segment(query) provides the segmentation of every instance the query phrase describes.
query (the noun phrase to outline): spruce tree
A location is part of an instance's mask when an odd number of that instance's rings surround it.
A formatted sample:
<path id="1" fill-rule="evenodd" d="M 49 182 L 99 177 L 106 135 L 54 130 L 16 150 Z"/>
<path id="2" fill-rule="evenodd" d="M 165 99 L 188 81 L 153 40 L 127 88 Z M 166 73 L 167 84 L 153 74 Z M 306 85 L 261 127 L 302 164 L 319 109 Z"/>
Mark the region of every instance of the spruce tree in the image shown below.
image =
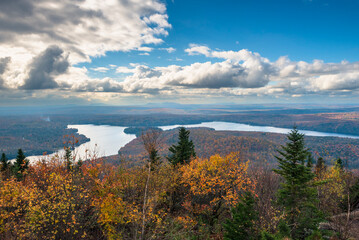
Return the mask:
<path id="1" fill-rule="evenodd" d="M 6 153 L 2 153 L 1 160 L 0 159 L 1 165 L 1 171 L 3 172 L 7 171 L 9 167 L 9 163 L 7 158 L 5 154 Z"/>
<path id="2" fill-rule="evenodd" d="M 189 163 L 192 157 L 196 157 L 196 155 L 193 142 L 189 138 L 190 131 L 185 129 L 186 128 L 182 127 L 179 130 L 179 137 L 178 144 L 176 145 L 172 145 L 169 149 L 169 150 L 172 154 L 171 156 L 167 157 L 168 161 L 173 165 L 175 166 L 179 164 Z"/>
<path id="3" fill-rule="evenodd" d="M 304 165 L 308 155 L 308 151 L 305 147 L 304 138 L 304 134 L 301 134 L 295 127 L 287 136 L 289 141 L 285 146 L 281 146 L 281 150 L 278 150 L 279 156 L 276 156 L 278 163 L 278 169 L 273 170 L 284 178 L 284 182 L 282 183 L 278 193 L 278 204 L 284 207 L 284 209 L 286 216 L 286 222 L 291 230 L 291 237 L 294 239 L 303 239 L 311 234 L 315 230 L 316 230 L 321 219 L 321 214 L 315 206 L 318 200 L 317 197 L 316 190 L 312 185 L 314 175 L 309 167 Z"/>
<path id="4" fill-rule="evenodd" d="M 307 159 L 307 167 L 312 168 L 313 167 L 313 163 L 314 161 L 313 157 L 311 153 L 309 153 Z"/>
<path id="5" fill-rule="evenodd" d="M 315 167 L 315 174 L 319 177 L 326 171 L 326 167 L 324 159 L 321 157 L 319 157 L 317 161 L 317 163 Z"/>
<path id="6" fill-rule="evenodd" d="M 72 152 L 70 147 L 65 147 L 65 153 L 66 167 L 68 171 L 71 171 L 73 166 L 73 161 Z"/>
<path id="7" fill-rule="evenodd" d="M 3 179 L 8 179 L 10 177 L 12 168 L 12 164 L 11 163 L 7 158 L 5 154 L 6 153 L 2 153 L 0 162 L 1 164 L 1 171 Z"/>
<path id="8" fill-rule="evenodd" d="M 15 161 L 13 171 L 14 169 L 14 174 L 18 180 L 22 180 L 23 178 L 23 174 L 26 169 L 28 169 L 28 165 L 29 163 L 24 154 L 21 148 L 20 150 L 19 148 L 18 153 L 18 154 Z"/>
<path id="9" fill-rule="evenodd" d="M 335 167 L 339 168 L 339 169 L 343 170 L 344 166 L 343 162 L 341 158 L 338 158 L 335 162 Z"/>
<path id="10" fill-rule="evenodd" d="M 255 203 L 255 199 L 250 192 L 246 192 L 243 198 L 241 203 L 240 201 L 232 210 L 232 219 L 226 221 L 226 222 L 223 226 L 225 230 L 224 239 L 227 240 L 239 240 L 246 239 L 251 240 L 258 239 L 259 237 L 255 230 L 255 226 L 254 224 L 257 219 L 258 221 L 258 215 L 257 211 L 255 211 L 254 207 Z"/>
<path id="11" fill-rule="evenodd" d="M 155 170 L 162 162 L 161 163 L 161 158 L 158 153 L 158 150 L 156 149 L 152 149 L 149 155 L 149 160 L 151 163 L 151 171 Z"/>

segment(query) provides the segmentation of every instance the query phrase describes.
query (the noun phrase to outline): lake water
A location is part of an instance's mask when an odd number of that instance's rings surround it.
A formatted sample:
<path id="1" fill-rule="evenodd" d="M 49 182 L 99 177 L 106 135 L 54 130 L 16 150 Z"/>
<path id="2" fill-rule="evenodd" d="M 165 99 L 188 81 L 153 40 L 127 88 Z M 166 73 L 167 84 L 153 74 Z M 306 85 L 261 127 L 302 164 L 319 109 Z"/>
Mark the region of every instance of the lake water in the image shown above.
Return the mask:
<path id="1" fill-rule="evenodd" d="M 119 149 L 137 137 L 133 134 L 128 134 L 124 133 L 125 127 L 102 125 L 82 124 L 80 125 L 68 125 L 68 128 L 72 128 L 77 129 L 79 134 L 82 134 L 91 139 L 90 141 L 79 146 L 75 150 L 77 158 L 85 159 L 95 151 L 98 157 L 104 156 L 108 156 L 117 154 Z M 159 126 L 160 129 L 167 130 L 174 129 L 181 126 L 188 128 L 192 128 L 203 127 L 212 128 L 218 131 L 238 131 L 261 132 L 287 134 L 291 129 L 266 126 L 254 126 L 246 124 L 223 122 L 205 122 L 200 124 L 180 125 Z M 355 136 L 343 134 L 329 133 L 313 131 L 301 130 L 300 131 L 308 136 L 329 137 L 335 137 L 359 139 L 359 136 Z M 37 159 L 41 156 L 31 156 L 27 158 L 32 161 Z M 64 151 L 60 150 L 58 154 L 60 155 L 64 155 Z"/>
<path id="2" fill-rule="evenodd" d="M 79 134 L 82 134 L 91 139 L 90 141 L 80 145 L 80 146 L 75 148 L 76 159 L 86 159 L 96 154 L 98 157 L 114 155 L 117 154 L 119 149 L 124 146 L 131 141 L 137 137 L 133 134 L 127 134 L 123 132 L 126 127 L 113 126 L 103 125 L 83 124 L 81 125 L 68 125 L 68 129 L 69 128 L 77 129 Z M 27 157 L 30 161 L 34 161 L 43 158 L 48 158 L 53 156 L 56 154 L 50 154 L 45 157 L 43 156 L 33 156 Z M 63 148 L 56 153 L 59 157 L 63 157 L 65 152 L 64 152 Z"/>
<path id="3" fill-rule="evenodd" d="M 246 124 L 235 123 L 225 122 L 206 122 L 199 124 L 183 125 L 184 127 L 188 128 L 203 127 L 212 128 L 218 131 L 238 131 L 259 132 L 263 132 L 276 133 L 285 134 L 289 133 L 292 129 L 274 127 L 266 126 L 254 126 Z M 359 139 L 359 136 L 356 136 L 344 134 L 330 133 L 313 131 L 303 130 L 299 131 L 307 136 L 328 137 L 335 137 L 350 138 Z M 168 130 L 176 128 L 182 126 L 182 125 L 172 125 L 168 126 L 164 126 L 158 127 L 164 130 Z"/>

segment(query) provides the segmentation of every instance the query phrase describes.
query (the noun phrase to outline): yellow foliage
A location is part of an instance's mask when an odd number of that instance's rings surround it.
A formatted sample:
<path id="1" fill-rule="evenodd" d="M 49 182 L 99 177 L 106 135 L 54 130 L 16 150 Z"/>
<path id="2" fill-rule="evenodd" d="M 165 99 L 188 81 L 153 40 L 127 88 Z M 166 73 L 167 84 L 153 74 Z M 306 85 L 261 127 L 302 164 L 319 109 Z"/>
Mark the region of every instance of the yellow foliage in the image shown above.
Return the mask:
<path id="1" fill-rule="evenodd" d="M 222 157 L 218 155 L 213 156 L 208 159 L 195 159 L 188 164 L 181 167 L 182 178 L 183 184 L 189 188 L 187 200 L 184 204 L 184 207 L 194 214 L 218 215 L 219 209 L 225 207 L 227 210 L 237 204 L 241 197 L 241 194 L 245 191 L 253 191 L 255 186 L 251 179 L 247 176 L 248 162 L 240 162 L 238 159 L 238 154 L 232 152 L 232 154 Z"/>

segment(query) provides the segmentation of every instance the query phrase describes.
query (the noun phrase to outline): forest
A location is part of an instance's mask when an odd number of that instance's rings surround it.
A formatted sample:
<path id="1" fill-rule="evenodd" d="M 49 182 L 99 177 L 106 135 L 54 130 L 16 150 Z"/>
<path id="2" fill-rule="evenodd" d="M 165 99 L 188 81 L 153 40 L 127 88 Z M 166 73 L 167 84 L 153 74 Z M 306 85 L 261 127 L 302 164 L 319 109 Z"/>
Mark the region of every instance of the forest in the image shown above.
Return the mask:
<path id="1" fill-rule="evenodd" d="M 75 135 L 78 139 L 80 144 L 90 140 L 84 136 L 76 134 L 76 129 L 67 129 L 67 123 L 56 121 L 58 122 L 51 121 L 51 118 L 47 117 L 47 118 L 36 116 L 7 116 L 5 117 L 0 117 L 0 152 L 6 152 L 9 159 L 15 159 L 18 148 L 22 148 L 27 156 L 36 155 L 41 155 L 45 152 L 50 153 L 57 151 L 63 147 L 65 141 L 64 136 L 69 135 Z"/>
<path id="2" fill-rule="evenodd" d="M 218 154 L 223 156 L 239 151 L 242 157 L 254 163 L 260 163 L 265 161 L 273 167 L 277 161 L 275 157 L 278 148 L 286 142 L 286 136 L 282 134 L 272 133 L 249 132 L 229 131 L 217 131 L 207 128 L 191 128 L 191 137 L 195 145 L 195 149 L 198 157 L 204 158 L 208 158 L 213 155 Z M 315 159 L 322 157 L 328 164 L 332 165 L 336 159 L 340 157 L 343 161 L 346 167 L 352 169 L 359 169 L 359 140 L 357 139 L 330 137 L 317 137 L 305 136 L 305 139 L 310 149 L 309 150 Z M 142 164 L 146 157 L 146 152 L 141 141 L 140 136 L 119 150 L 120 155 L 105 157 L 106 160 L 115 163 L 123 159 L 127 159 L 131 165 Z M 159 140 L 161 143 L 158 150 L 160 155 L 165 158 L 169 153 L 169 147 L 177 141 L 178 135 L 178 129 L 163 131 Z M 131 133 L 135 133 L 140 135 L 141 130 L 149 128 L 129 128 Z"/>
<path id="3" fill-rule="evenodd" d="M 251 110 L 226 108 L 222 109 L 197 109 L 193 110 L 173 109 L 170 114 L 164 109 L 137 109 L 127 108 L 121 109 L 104 107 L 104 111 L 87 109 L 81 111 L 78 107 L 70 113 L 62 111 L 45 115 L 24 115 L 0 116 L 0 151 L 6 152 L 9 158 L 14 159 L 18 148 L 22 148 L 26 155 L 41 155 L 45 152 L 50 153 L 55 152 L 63 147 L 64 135 L 75 135 L 81 144 L 90 140 L 83 135 L 78 135 L 74 129 L 67 129 L 68 124 L 87 124 L 121 126 L 127 126 L 126 133 L 133 133 L 138 136 L 142 130 L 159 126 L 172 125 L 198 124 L 202 122 L 221 121 L 256 125 L 292 128 L 295 124 L 299 129 L 344 134 L 359 135 L 359 114 L 351 108 L 331 109 L 283 109 L 275 110 L 271 109 Z M 346 147 L 350 142 L 351 146 L 355 145 L 355 141 L 349 141 L 339 138 L 327 140 L 323 138 L 319 140 L 324 144 L 324 149 L 329 151 L 334 143 L 346 151 L 347 158 L 356 161 L 357 148 L 351 148 L 352 152 L 348 151 Z M 266 135 L 256 134 L 257 141 L 267 141 Z M 274 140 L 275 144 L 283 144 L 283 138 L 273 137 L 281 140 Z M 358 166 L 352 163 L 352 167 Z"/>
<path id="4" fill-rule="evenodd" d="M 164 157 L 160 153 L 162 147 L 161 132 L 151 129 L 141 134 L 139 138 L 145 153 L 142 163 L 134 165 L 124 157 L 117 165 L 93 155 L 88 161 L 77 161 L 72 150 L 76 142 L 75 137 L 65 143 L 66 154 L 63 158 L 55 157 L 29 164 L 22 150 L 18 150 L 15 162 L 10 162 L 3 153 L 1 159 L 0 204 L 0 238 L 5 240 L 10 239 L 222 239 L 251 239 L 256 240 L 283 239 L 358 239 L 359 177 L 358 171 L 348 169 L 341 158 L 336 158 L 333 163 L 326 162 L 324 158 L 313 156 L 308 149 L 312 147 L 303 135 L 295 127 L 285 138 L 275 153 L 276 165 L 272 165 L 261 155 L 261 161 L 250 160 L 240 150 L 229 153 L 212 154 L 210 150 L 207 157 L 197 151 L 199 142 L 193 139 L 194 133 L 184 128 L 178 128 L 174 144 L 168 146 L 168 154 Z"/>

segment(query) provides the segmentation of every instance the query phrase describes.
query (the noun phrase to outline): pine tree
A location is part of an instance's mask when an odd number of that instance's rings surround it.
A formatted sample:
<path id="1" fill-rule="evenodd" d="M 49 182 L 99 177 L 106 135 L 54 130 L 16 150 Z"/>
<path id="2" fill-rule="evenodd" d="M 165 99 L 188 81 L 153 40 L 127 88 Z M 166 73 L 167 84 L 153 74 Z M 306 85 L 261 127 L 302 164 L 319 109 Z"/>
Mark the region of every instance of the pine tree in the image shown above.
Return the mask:
<path id="1" fill-rule="evenodd" d="M 179 130 L 179 137 L 178 144 L 176 145 L 172 145 L 169 149 L 169 150 L 172 154 L 171 156 L 167 157 L 168 161 L 173 165 L 188 163 L 189 163 L 192 157 L 196 157 L 196 155 L 193 142 L 189 138 L 190 131 L 185 129 L 186 128 L 182 127 Z"/>
<path id="2" fill-rule="evenodd" d="M 18 180 L 22 180 L 23 178 L 23 174 L 26 169 L 28 169 L 28 165 L 29 163 L 24 154 L 21 148 L 20 150 L 19 148 L 18 152 L 18 156 L 17 154 L 16 160 L 14 164 L 14 174 Z"/>
<path id="3" fill-rule="evenodd" d="M 254 210 L 255 200 L 253 196 L 250 192 L 246 192 L 241 202 L 238 203 L 236 207 L 232 209 L 232 219 L 226 221 L 226 222 L 223 226 L 225 230 L 224 239 L 227 240 L 239 240 L 246 239 L 251 240 L 258 239 L 258 235 L 255 230 L 254 222 L 258 219 L 258 212 Z"/>
<path id="4" fill-rule="evenodd" d="M 284 207 L 284 209 L 286 216 L 286 221 L 291 231 L 291 237 L 295 239 L 303 239 L 316 230 L 321 219 L 321 215 L 315 205 L 318 201 L 315 188 L 311 185 L 314 175 L 309 167 L 305 166 L 305 161 L 308 155 L 308 151 L 305 147 L 304 138 L 304 134 L 301 134 L 295 127 L 287 136 L 289 141 L 285 146 L 281 146 L 282 150 L 277 150 L 280 156 L 276 156 L 279 164 L 277 169 L 273 170 L 284 178 L 284 182 L 282 183 L 278 193 L 278 204 Z"/>

